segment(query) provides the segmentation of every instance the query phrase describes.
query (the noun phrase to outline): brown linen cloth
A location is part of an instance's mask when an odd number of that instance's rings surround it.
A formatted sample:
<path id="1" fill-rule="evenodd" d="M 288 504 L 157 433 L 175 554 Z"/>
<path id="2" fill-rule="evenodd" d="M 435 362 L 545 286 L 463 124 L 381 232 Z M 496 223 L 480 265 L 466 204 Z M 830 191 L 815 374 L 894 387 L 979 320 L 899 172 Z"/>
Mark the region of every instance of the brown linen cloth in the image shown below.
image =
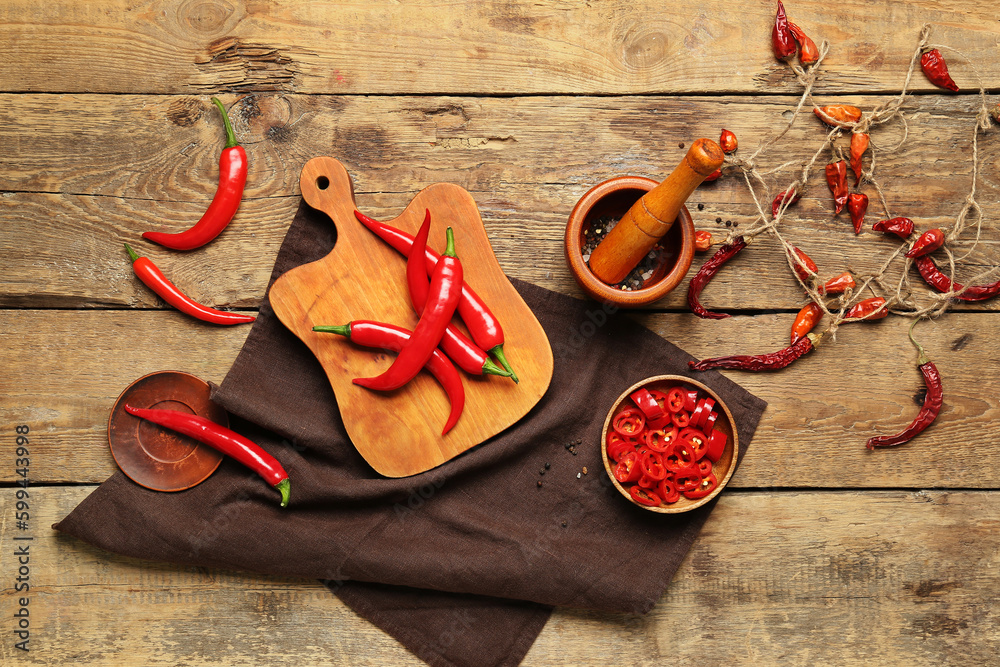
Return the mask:
<path id="1" fill-rule="evenodd" d="M 159 493 L 143 489 L 118 472 L 92 494 L 55 528 L 111 551 L 141 558 L 320 579 L 355 611 L 386 631 L 431 665 L 518 665 L 545 623 L 553 605 L 633 613 L 647 613 L 661 596 L 715 503 L 682 515 L 660 515 L 632 506 L 611 486 L 602 464 L 599 442 L 606 411 L 623 390 L 644 377 L 666 373 L 687 374 L 687 354 L 630 319 L 592 302 L 584 302 L 518 281 L 512 281 L 548 334 L 556 362 L 550 390 L 527 416 L 502 433 L 436 469 L 409 478 L 383 479 L 366 464 L 347 438 L 329 382 L 308 348 L 280 323 L 266 302 L 233 366 L 212 397 L 233 415 L 232 424 L 282 461 L 292 480 L 290 507 L 280 509 L 277 494 L 253 474 L 228 459 L 208 481 L 181 493 Z M 335 244 L 335 228 L 327 217 L 301 205 L 279 253 L 271 280 L 297 265 L 323 257 Z M 736 418 L 743 457 L 766 404 L 718 373 L 697 375 L 723 398 Z"/>

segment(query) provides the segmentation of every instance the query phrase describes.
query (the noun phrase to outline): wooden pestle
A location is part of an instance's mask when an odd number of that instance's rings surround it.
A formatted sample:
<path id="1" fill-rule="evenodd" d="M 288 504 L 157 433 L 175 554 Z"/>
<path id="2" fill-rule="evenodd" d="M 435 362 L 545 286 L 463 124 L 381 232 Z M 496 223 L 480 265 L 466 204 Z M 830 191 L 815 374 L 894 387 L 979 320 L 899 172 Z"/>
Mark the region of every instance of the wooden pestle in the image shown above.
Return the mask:
<path id="1" fill-rule="evenodd" d="M 594 250 L 589 258 L 589 266 L 594 275 L 607 284 L 616 284 L 622 281 L 649 252 L 656 243 L 671 227 L 686 199 L 703 180 L 723 164 L 724 154 L 717 143 L 709 139 L 701 138 L 694 141 L 683 160 L 666 179 L 639 199 L 627 212 Z"/>

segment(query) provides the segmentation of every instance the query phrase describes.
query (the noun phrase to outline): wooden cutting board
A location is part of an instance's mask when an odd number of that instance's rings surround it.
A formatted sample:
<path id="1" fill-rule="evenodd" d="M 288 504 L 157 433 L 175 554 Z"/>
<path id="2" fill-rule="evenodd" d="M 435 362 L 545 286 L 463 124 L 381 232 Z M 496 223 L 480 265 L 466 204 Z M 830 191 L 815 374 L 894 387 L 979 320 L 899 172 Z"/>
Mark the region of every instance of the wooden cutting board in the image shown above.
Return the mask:
<path id="1" fill-rule="evenodd" d="M 462 373 L 466 394 L 466 406 L 456 426 L 445 436 L 440 435 L 451 407 L 443 388 L 425 371 L 405 386 L 392 392 L 375 392 L 352 384 L 353 378 L 377 376 L 395 360 L 392 353 L 363 348 L 338 335 L 312 332 L 314 325 L 339 325 L 362 319 L 377 320 L 413 329 L 418 319 L 410 305 L 405 279 L 405 259 L 356 220 L 352 183 L 344 166 L 335 159 L 317 156 L 304 166 L 300 181 L 302 194 L 307 204 L 327 214 L 337 229 L 336 247 L 323 259 L 294 268 L 277 278 L 270 291 L 270 302 L 279 319 L 313 351 L 332 385 L 347 432 L 358 451 L 377 472 L 388 477 L 403 477 L 429 470 L 503 431 L 524 416 L 546 392 L 553 370 L 553 355 L 543 328 L 505 276 L 494 255 L 475 202 L 469 192 L 454 184 L 438 183 L 419 192 L 402 213 L 389 224 L 415 235 L 428 208 L 433 219 L 428 244 L 440 253 L 445 249 L 445 228 L 453 227 L 457 253 L 463 264 L 466 283 L 483 298 L 504 328 L 504 351 L 521 382 L 495 376 L 473 377 Z"/>

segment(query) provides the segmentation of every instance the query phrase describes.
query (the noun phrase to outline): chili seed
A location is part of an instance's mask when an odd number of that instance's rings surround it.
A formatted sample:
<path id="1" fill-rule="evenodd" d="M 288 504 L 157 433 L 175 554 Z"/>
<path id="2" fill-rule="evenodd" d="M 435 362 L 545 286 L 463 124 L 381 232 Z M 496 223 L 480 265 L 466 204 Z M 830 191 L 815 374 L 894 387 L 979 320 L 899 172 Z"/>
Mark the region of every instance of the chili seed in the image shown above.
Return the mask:
<path id="1" fill-rule="evenodd" d="M 580 479 L 582 477 L 581 473 L 578 473 L 577 475 L 577 479 Z"/>
<path id="2" fill-rule="evenodd" d="M 585 475 L 588 474 L 588 470 L 587 467 L 583 467 L 582 469 L 582 473 Z"/>

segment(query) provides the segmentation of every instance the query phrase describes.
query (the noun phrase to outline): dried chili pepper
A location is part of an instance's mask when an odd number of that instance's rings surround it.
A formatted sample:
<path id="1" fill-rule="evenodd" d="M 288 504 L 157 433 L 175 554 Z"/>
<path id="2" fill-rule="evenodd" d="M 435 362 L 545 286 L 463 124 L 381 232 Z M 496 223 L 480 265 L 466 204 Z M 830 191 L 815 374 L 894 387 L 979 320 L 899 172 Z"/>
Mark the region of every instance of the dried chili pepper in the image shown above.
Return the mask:
<path id="1" fill-rule="evenodd" d="M 724 153 L 731 153 L 737 150 L 738 146 L 738 141 L 736 135 L 728 129 L 722 129 L 720 136 L 719 144 Z"/>
<path id="2" fill-rule="evenodd" d="M 818 342 L 821 336 L 809 333 L 801 338 L 789 347 L 770 353 L 758 355 L 740 355 L 705 359 L 700 361 L 689 361 L 689 369 L 696 371 L 703 371 L 716 368 L 755 371 L 770 371 L 779 370 L 789 365 L 797 359 L 811 351 Z"/>
<path id="3" fill-rule="evenodd" d="M 954 82 L 948 71 L 947 65 L 942 55 L 938 49 L 934 48 L 923 51 L 920 62 L 923 71 L 932 84 L 945 89 L 955 92 L 959 92 L 959 88 Z"/>
<path id="4" fill-rule="evenodd" d="M 940 375 L 934 363 L 930 361 L 921 345 L 914 339 L 912 331 L 917 321 L 916 319 L 909 329 L 909 338 L 918 351 L 918 367 L 924 379 L 926 390 L 925 398 L 920 410 L 909 426 L 894 435 L 871 437 L 866 444 L 866 448 L 872 450 L 877 447 L 887 447 L 903 444 L 911 440 L 931 425 L 937 417 L 943 405 L 943 386 Z"/>
<path id="5" fill-rule="evenodd" d="M 276 459 L 251 440 L 202 416 L 173 410 L 136 408 L 126 404 L 124 408 L 129 414 L 149 421 L 192 438 L 213 448 L 235 459 L 258 474 L 281 494 L 281 507 L 287 507 L 290 493 L 290 482 L 287 473 Z"/>
<path id="6" fill-rule="evenodd" d="M 849 188 L 847 181 L 847 166 L 845 160 L 842 159 L 826 165 L 825 170 L 826 181 L 830 190 L 834 197 L 835 205 L 835 215 L 842 211 L 848 200 Z"/>
<path id="7" fill-rule="evenodd" d="M 785 191 L 780 192 L 772 201 L 772 217 L 777 216 L 780 209 L 784 206 L 788 207 L 793 205 L 798 202 L 801 197 L 794 188 L 791 192 Z"/>
<path id="8" fill-rule="evenodd" d="M 956 292 L 952 298 L 963 301 L 980 301 L 992 298 L 1000 294 L 1000 280 L 991 284 L 966 286 L 954 282 L 940 270 L 931 257 L 922 255 L 914 260 L 920 274 L 927 283 L 942 293 Z"/>
<path id="9" fill-rule="evenodd" d="M 511 374 L 498 366 L 454 325 L 449 324 L 443 335 L 439 346 L 446 355 L 466 372 L 475 375 L 488 374 L 509 377 Z M 407 283 L 412 305 L 418 316 L 422 313 L 428 297 L 429 281 L 426 262 L 418 261 L 408 258 L 406 269 Z M 416 242 L 426 245 L 426 237 L 429 230 L 431 218 L 429 208 L 425 214 L 425 220 L 418 233 Z M 419 240 L 422 233 L 424 237 L 423 242 Z"/>
<path id="10" fill-rule="evenodd" d="M 990 114 L 995 122 L 1000 123 L 1000 103 L 998 103 L 991 109 Z"/>
<path id="11" fill-rule="evenodd" d="M 935 251 L 943 245 L 945 241 L 944 233 L 939 229 L 935 228 L 925 232 L 915 241 L 913 245 L 905 254 L 906 257 L 911 258 L 923 256 Z"/>
<path id="12" fill-rule="evenodd" d="M 814 302 L 810 302 L 801 309 L 794 320 L 791 329 L 791 344 L 795 343 L 800 339 L 811 331 L 822 317 L 823 311 L 821 307 Z"/>
<path id="13" fill-rule="evenodd" d="M 803 283 L 809 283 L 813 276 L 818 272 L 818 268 L 814 261 L 805 253 L 797 247 L 792 246 L 792 262 L 793 268 L 796 274 Z"/>
<path id="14" fill-rule="evenodd" d="M 233 218 L 241 202 L 247 177 L 248 163 L 246 152 L 237 142 L 225 108 L 217 98 L 212 98 L 212 102 L 217 106 L 222 114 L 227 140 L 219 161 L 219 180 L 217 190 L 211 203 L 199 221 L 186 231 L 177 233 L 146 232 L 141 235 L 145 239 L 176 250 L 190 250 L 203 246 L 220 234 Z"/>
<path id="15" fill-rule="evenodd" d="M 480 296 L 464 282 L 457 310 L 477 346 L 488 353 L 494 355 L 506 371 L 511 372 L 511 378 L 516 384 L 519 380 L 505 357 L 503 346 L 505 342 L 504 333 L 500 323 Z M 413 236 L 403 231 L 378 221 L 355 210 L 355 217 L 371 231 L 405 257 L 409 257 L 413 241 Z M 433 249 L 427 247 L 425 255 L 428 273 L 432 272 L 440 257 Z"/>
<path id="16" fill-rule="evenodd" d="M 772 30 L 772 46 L 775 56 L 780 60 L 786 60 L 796 54 L 797 50 L 797 46 L 791 31 L 789 25 L 782 1 L 778 0 L 775 21 Z"/>
<path id="17" fill-rule="evenodd" d="M 255 321 L 255 316 L 217 310 L 199 303 L 195 301 L 179 290 L 149 258 L 139 256 L 126 242 L 124 245 L 131 261 L 135 275 L 154 292 L 170 305 L 182 312 L 198 319 L 215 324 L 230 325 L 249 323 Z"/>
<path id="18" fill-rule="evenodd" d="M 711 247 L 713 239 L 711 232 L 700 230 L 695 232 L 695 251 L 700 252 L 705 252 Z"/>
<path id="19" fill-rule="evenodd" d="M 870 136 L 866 133 L 856 132 L 852 133 L 850 147 L 850 162 L 856 178 L 856 182 L 860 182 L 863 167 L 862 158 L 870 143 Z"/>
<path id="20" fill-rule="evenodd" d="M 824 295 L 841 294 L 845 292 L 849 289 L 853 289 L 856 285 L 855 280 L 850 272 L 844 272 L 831 278 L 818 288 L 819 295 Z"/>
<path id="21" fill-rule="evenodd" d="M 855 234 L 859 234 L 862 228 L 864 222 L 864 218 L 869 204 L 869 199 L 867 195 L 859 193 L 851 193 L 848 197 L 847 206 L 854 228 Z"/>
<path id="22" fill-rule="evenodd" d="M 696 275 L 691 279 L 687 296 L 688 304 L 694 314 L 705 319 L 721 319 L 729 317 L 729 314 L 708 311 L 701 305 L 699 300 L 700 294 L 703 289 L 723 265 L 747 246 L 742 236 L 737 236 L 732 243 L 723 245 L 717 252 L 702 265 Z"/>
<path id="23" fill-rule="evenodd" d="M 815 115 L 826 124 L 836 127 L 846 128 L 856 123 L 861 119 L 862 113 L 860 109 L 851 105 L 837 104 L 814 108 Z"/>
<path id="24" fill-rule="evenodd" d="M 877 222 L 873 226 L 873 231 L 877 231 L 894 234 L 904 239 L 908 238 L 912 233 L 915 225 L 911 219 L 903 217 L 898 217 Z"/>
<path id="25" fill-rule="evenodd" d="M 819 51 L 815 43 L 800 27 L 793 23 L 789 22 L 788 26 L 800 48 L 799 58 L 800 62 L 804 65 L 815 63 L 819 58 Z"/>
<path id="26" fill-rule="evenodd" d="M 454 235 L 450 226 L 447 230 L 447 247 L 432 272 L 427 302 L 415 327 L 409 343 L 403 347 L 389 368 L 378 376 L 370 378 L 355 378 L 354 383 L 370 389 L 387 391 L 399 388 L 411 380 L 426 364 L 439 344 L 456 308 L 461 295 L 463 271 L 462 266 L 455 253 Z M 415 241 L 413 246 L 418 258 L 424 254 L 425 248 Z"/>
<path id="27" fill-rule="evenodd" d="M 722 175 L 721 169 L 716 169 L 703 179 L 703 182 L 710 182 L 718 179 Z"/>
<path id="28" fill-rule="evenodd" d="M 847 311 L 844 317 L 848 320 L 874 320 L 881 319 L 889 315 L 889 310 L 885 307 L 886 299 L 879 297 L 873 297 L 861 301 Z"/>
<path id="29" fill-rule="evenodd" d="M 398 352 L 406 345 L 412 336 L 412 332 L 400 326 L 365 320 L 356 320 L 344 325 L 322 325 L 313 327 L 313 331 L 337 334 L 349 338 L 352 342 L 365 347 L 385 349 Z M 435 349 L 426 365 L 427 369 L 443 387 L 451 403 L 451 410 L 441 435 L 445 435 L 456 424 L 464 409 L 465 391 L 459 374 L 454 365 L 442 351 Z"/>

